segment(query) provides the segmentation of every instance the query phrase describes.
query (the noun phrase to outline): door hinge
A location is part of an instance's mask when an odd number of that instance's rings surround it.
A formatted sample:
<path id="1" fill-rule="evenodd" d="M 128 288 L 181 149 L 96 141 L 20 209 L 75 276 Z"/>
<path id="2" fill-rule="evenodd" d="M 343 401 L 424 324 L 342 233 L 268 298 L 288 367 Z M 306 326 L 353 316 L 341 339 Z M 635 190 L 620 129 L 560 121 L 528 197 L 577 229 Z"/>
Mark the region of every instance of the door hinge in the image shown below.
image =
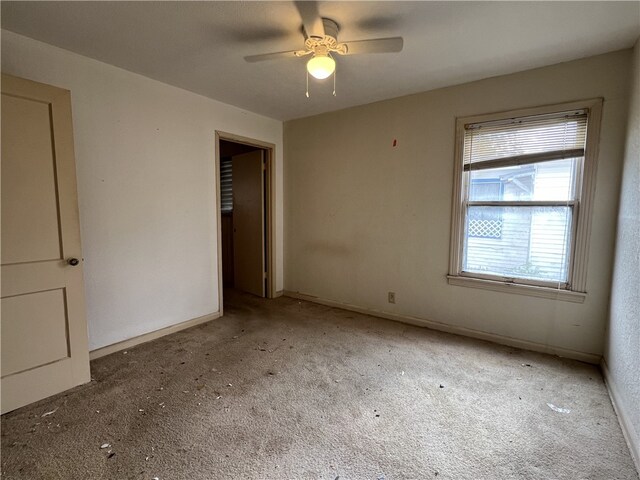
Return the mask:
<path id="1" fill-rule="evenodd" d="M 267 272 L 265 272 L 267 271 L 263 272 L 263 279 L 265 279 L 266 281 L 267 277 Z"/>

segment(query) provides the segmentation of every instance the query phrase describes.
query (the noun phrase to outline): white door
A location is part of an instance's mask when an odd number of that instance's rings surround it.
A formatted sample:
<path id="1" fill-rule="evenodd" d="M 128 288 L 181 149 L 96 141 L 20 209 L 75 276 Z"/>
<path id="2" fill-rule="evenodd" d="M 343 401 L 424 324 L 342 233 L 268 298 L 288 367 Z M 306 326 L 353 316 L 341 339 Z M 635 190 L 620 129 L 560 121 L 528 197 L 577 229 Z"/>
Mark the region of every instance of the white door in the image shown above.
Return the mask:
<path id="1" fill-rule="evenodd" d="M 234 156 L 232 161 L 233 183 L 234 275 L 234 284 L 237 289 L 263 297 L 265 296 L 265 250 L 264 227 L 264 173 L 263 166 L 264 150 L 257 150 L 247 153 Z"/>
<path id="2" fill-rule="evenodd" d="M 66 90 L 2 74 L 1 183 L 1 409 L 4 413 L 86 382 L 90 380 L 88 348 L 83 286 L 82 260 L 77 201 L 70 95 Z"/>

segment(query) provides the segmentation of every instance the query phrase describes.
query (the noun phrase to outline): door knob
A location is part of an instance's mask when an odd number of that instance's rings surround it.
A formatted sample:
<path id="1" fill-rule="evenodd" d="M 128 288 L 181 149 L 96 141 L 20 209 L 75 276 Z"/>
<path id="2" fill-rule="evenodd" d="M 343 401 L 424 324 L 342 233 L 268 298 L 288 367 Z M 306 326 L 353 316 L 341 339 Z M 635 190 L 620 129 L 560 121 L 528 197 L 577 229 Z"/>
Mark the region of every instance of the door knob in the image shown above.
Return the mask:
<path id="1" fill-rule="evenodd" d="M 72 266 L 77 266 L 79 264 L 79 260 L 76 258 L 71 258 L 67 260 L 67 263 Z"/>

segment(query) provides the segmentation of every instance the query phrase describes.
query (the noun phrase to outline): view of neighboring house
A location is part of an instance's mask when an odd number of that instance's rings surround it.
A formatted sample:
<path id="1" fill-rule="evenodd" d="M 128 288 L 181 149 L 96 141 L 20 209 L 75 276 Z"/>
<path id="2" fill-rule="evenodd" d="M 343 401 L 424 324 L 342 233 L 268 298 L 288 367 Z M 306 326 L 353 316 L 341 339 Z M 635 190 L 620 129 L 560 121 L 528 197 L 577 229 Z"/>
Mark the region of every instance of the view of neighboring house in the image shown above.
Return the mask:
<path id="1" fill-rule="evenodd" d="M 463 271 L 503 277 L 528 278 L 562 285 L 569 281 L 569 261 L 571 255 L 574 212 L 583 157 L 539 161 L 535 154 L 547 148 L 551 138 L 551 151 L 561 145 L 564 150 L 584 147 L 586 123 L 583 118 L 576 121 L 556 120 L 544 125 L 498 127 L 500 131 L 483 134 L 481 129 L 468 135 L 464 156 L 470 167 L 465 176 L 467 207 L 463 264 Z M 496 168 L 482 168 L 483 162 L 502 161 Z M 514 165 L 502 166 L 512 158 Z M 530 161 L 522 156 L 531 156 Z M 480 164 L 480 169 L 474 170 Z"/>

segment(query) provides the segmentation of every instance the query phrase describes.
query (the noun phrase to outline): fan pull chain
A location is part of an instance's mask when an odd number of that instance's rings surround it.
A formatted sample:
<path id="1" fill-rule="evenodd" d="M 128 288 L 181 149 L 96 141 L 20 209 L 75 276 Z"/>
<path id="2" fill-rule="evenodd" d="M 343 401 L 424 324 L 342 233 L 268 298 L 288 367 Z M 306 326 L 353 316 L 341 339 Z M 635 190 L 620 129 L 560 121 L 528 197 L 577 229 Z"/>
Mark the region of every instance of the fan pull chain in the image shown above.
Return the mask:
<path id="1" fill-rule="evenodd" d="M 336 95 L 336 73 L 337 69 L 335 69 L 333 75 L 333 93 L 332 91 L 334 98 Z"/>
<path id="2" fill-rule="evenodd" d="M 309 89 L 309 74 L 307 70 L 306 72 L 306 89 L 305 94 L 306 98 L 310 98 Z M 336 96 L 336 70 L 334 70 L 333 75 L 333 89 L 332 94 L 335 98 Z"/>

